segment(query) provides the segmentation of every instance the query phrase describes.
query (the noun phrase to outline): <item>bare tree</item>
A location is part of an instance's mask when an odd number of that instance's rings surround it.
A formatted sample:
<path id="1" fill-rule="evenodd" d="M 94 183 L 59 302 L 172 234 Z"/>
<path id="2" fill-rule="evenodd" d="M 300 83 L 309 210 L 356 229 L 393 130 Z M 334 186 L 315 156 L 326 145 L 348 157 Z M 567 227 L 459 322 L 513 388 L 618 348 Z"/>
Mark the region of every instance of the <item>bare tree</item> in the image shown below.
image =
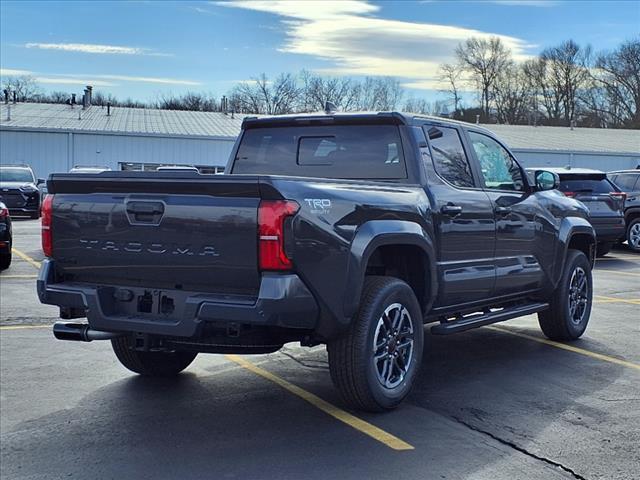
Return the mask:
<path id="1" fill-rule="evenodd" d="M 581 47 L 572 40 L 568 40 L 558 46 L 546 49 L 542 52 L 541 57 L 546 64 L 555 94 L 560 97 L 562 102 L 563 116 L 566 125 L 569 126 L 575 120 L 579 97 L 578 92 L 585 86 L 589 76 L 589 61 L 591 53 L 590 47 Z"/>
<path id="2" fill-rule="evenodd" d="M 288 74 L 281 74 L 274 81 L 270 81 L 264 73 L 250 82 L 243 82 L 234 87 L 230 95 L 232 108 L 237 106 L 240 111 L 246 112 L 275 115 L 289 113 L 296 111 L 296 107 L 299 100 L 300 91 L 295 76 Z"/>
<path id="3" fill-rule="evenodd" d="M 431 103 L 424 99 L 420 99 L 413 97 L 409 97 L 405 102 L 403 107 L 403 111 L 407 112 L 425 114 L 430 114 L 434 111 Z"/>
<path id="4" fill-rule="evenodd" d="M 485 120 L 489 120 L 490 110 L 490 104 L 492 100 L 494 91 L 495 83 L 500 72 L 511 64 L 511 52 L 504 44 L 499 37 L 492 37 L 488 39 L 471 37 L 457 47 L 456 54 L 459 62 L 470 75 L 473 80 L 480 91 L 481 103 Z"/>
<path id="5" fill-rule="evenodd" d="M 607 101 L 599 104 L 594 102 L 590 105 L 592 109 L 606 113 L 615 124 L 635 128 L 640 128 L 640 37 L 625 42 L 612 52 L 608 53 L 602 53 L 596 58 L 593 76 L 596 83 L 601 89 L 601 94 L 606 95 Z"/>
<path id="6" fill-rule="evenodd" d="M 461 102 L 460 87 L 462 80 L 463 69 L 458 65 L 452 64 L 442 64 L 440 67 L 440 80 L 447 85 L 447 89 L 445 91 L 451 95 L 453 101 L 454 115 L 459 111 Z"/>
<path id="7" fill-rule="evenodd" d="M 22 75 L 20 76 L 8 76 L 3 79 L 3 88 L 15 93 L 19 101 L 29 101 L 36 100 L 37 96 L 41 94 L 41 90 L 33 76 L 27 75 Z"/>
<path id="8" fill-rule="evenodd" d="M 523 66 L 512 64 L 501 72 L 498 76 L 495 83 L 495 104 L 499 123 L 514 124 L 523 123 L 526 119 L 530 103 L 531 92 L 525 71 Z"/>
<path id="9" fill-rule="evenodd" d="M 348 77 L 324 77 L 313 74 L 307 71 L 302 71 L 300 75 L 303 84 L 301 94 L 300 107 L 302 111 L 317 111 L 322 110 L 325 106 L 326 102 L 331 102 L 344 111 L 353 110 L 356 105 L 360 91 L 355 81 Z"/>

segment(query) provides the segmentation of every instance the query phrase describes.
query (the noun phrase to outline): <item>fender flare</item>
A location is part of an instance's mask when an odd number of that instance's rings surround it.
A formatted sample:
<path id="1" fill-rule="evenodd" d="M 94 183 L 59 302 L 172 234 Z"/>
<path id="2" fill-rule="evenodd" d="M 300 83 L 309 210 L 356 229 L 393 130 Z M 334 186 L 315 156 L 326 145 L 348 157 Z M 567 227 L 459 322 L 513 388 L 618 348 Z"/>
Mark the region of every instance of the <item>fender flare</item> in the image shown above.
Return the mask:
<path id="1" fill-rule="evenodd" d="M 366 270 L 370 257 L 377 248 L 387 245 L 411 245 L 419 247 L 426 255 L 429 269 L 429 278 L 426 292 L 428 300 L 426 305 L 421 305 L 423 312 L 427 312 L 437 295 L 437 266 L 435 260 L 435 250 L 432 240 L 420 225 L 414 222 L 401 220 L 374 220 L 363 223 L 358 229 L 352 241 L 349 256 L 343 305 L 345 317 L 350 318 L 355 314 L 359 306 Z"/>
<path id="2" fill-rule="evenodd" d="M 555 286 L 562 276 L 564 270 L 565 260 L 568 252 L 568 248 L 572 238 L 577 235 L 588 235 L 592 240 L 591 251 L 588 259 L 593 267 L 595 260 L 596 231 L 589 221 L 580 217 L 564 217 L 561 222 L 558 237 L 559 247 L 556 253 L 556 258 L 555 265 L 559 267 L 555 269 L 555 273 L 553 280 Z"/>

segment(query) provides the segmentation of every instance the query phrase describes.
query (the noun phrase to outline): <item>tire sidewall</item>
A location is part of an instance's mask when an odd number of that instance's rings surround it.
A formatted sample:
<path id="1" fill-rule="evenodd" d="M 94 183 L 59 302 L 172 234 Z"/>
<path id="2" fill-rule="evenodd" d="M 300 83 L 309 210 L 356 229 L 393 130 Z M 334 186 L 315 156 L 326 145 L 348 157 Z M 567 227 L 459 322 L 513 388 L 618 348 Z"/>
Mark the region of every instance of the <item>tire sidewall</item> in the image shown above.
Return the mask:
<path id="1" fill-rule="evenodd" d="M 638 248 L 634 248 L 631 243 L 631 228 L 635 225 L 640 223 L 640 218 L 636 218 L 631 221 L 627 228 L 627 232 L 626 239 L 628 244 L 629 250 L 630 248 L 633 252 L 637 252 L 640 253 L 640 244 Z"/>
<path id="2" fill-rule="evenodd" d="M 567 264 L 563 277 L 561 290 L 559 299 L 561 307 L 563 323 L 570 337 L 577 338 L 583 334 L 587 327 L 590 317 L 592 305 L 593 289 L 591 266 L 583 252 L 574 252 Z M 577 324 L 572 321 L 568 302 L 570 283 L 573 272 L 579 267 L 586 271 L 588 290 L 587 299 L 587 306 L 585 314 L 581 322 Z"/>
<path id="3" fill-rule="evenodd" d="M 368 383 L 372 394 L 378 404 L 384 408 L 392 408 L 396 406 L 404 399 L 411 389 L 419 370 L 423 352 L 424 334 L 421 311 L 414 294 L 410 287 L 404 282 L 397 280 L 383 289 L 376 297 L 371 308 L 367 309 L 368 315 L 367 321 L 368 325 L 368 331 L 364 348 L 364 359 L 367 363 L 366 374 Z M 373 360 L 373 342 L 378 321 L 387 307 L 394 303 L 400 303 L 408 310 L 411 318 L 414 335 L 414 344 L 409 371 L 401 383 L 396 387 L 392 389 L 385 388 L 378 380 Z"/>

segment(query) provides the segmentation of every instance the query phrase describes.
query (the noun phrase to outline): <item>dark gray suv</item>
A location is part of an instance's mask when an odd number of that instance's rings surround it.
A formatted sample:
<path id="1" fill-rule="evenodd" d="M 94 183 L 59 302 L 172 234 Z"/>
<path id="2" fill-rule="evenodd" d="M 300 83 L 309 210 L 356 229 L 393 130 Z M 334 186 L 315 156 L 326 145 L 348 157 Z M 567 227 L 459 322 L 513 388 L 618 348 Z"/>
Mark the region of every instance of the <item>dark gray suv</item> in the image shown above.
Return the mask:
<path id="1" fill-rule="evenodd" d="M 626 170 L 622 171 L 609 172 L 608 177 L 621 191 L 626 193 L 626 200 L 624 206 L 624 212 L 626 223 L 626 239 L 631 250 L 640 253 L 640 170 Z"/>

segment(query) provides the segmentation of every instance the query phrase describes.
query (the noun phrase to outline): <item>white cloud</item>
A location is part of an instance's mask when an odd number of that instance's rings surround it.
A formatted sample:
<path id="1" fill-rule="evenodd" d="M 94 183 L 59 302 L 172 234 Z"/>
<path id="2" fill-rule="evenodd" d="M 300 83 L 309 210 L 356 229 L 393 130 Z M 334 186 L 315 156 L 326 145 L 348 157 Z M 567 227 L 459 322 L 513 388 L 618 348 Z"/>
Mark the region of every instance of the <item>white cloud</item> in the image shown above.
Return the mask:
<path id="1" fill-rule="evenodd" d="M 118 81 L 140 83 L 175 85 L 196 86 L 201 85 L 201 82 L 191 80 L 156 77 L 147 77 L 120 75 L 102 74 L 70 74 L 48 73 L 42 74 L 34 71 L 0 68 L 0 76 L 29 75 L 34 77 L 37 82 L 47 84 L 91 85 L 96 86 L 117 86 L 117 84 L 110 81 Z"/>
<path id="2" fill-rule="evenodd" d="M 371 75 L 392 76 L 403 78 L 422 89 L 442 87 L 437 79 L 439 64 L 453 60 L 456 45 L 470 37 L 488 38 L 496 35 L 511 49 L 516 60 L 527 58 L 527 49 L 532 47 L 519 38 L 455 26 L 386 19 L 375 15 L 381 8 L 364 0 L 291 2 L 287 1 L 249 1 L 236 0 L 229 2 L 214 2 L 219 6 L 246 9 L 271 13 L 282 17 L 281 23 L 287 36 L 285 43 L 278 49 L 283 52 L 308 55 L 328 61 L 331 65 L 318 71 L 339 75 Z"/>
<path id="3" fill-rule="evenodd" d="M 145 48 L 121 46 L 94 44 L 70 43 L 26 43 L 24 47 L 32 49 L 56 50 L 70 52 L 77 52 L 95 54 L 137 55 L 158 56 L 171 56 L 169 54 L 154 52 L 152 50 Z"/>
<path id="4" fill-rule="evenodd" d="M 555 0 L 487 0 L 491 3 L 502 5 L 511 6 L 518 6 L 541 7 L 549 7 L 557 5 L 559 2 Z"/>

